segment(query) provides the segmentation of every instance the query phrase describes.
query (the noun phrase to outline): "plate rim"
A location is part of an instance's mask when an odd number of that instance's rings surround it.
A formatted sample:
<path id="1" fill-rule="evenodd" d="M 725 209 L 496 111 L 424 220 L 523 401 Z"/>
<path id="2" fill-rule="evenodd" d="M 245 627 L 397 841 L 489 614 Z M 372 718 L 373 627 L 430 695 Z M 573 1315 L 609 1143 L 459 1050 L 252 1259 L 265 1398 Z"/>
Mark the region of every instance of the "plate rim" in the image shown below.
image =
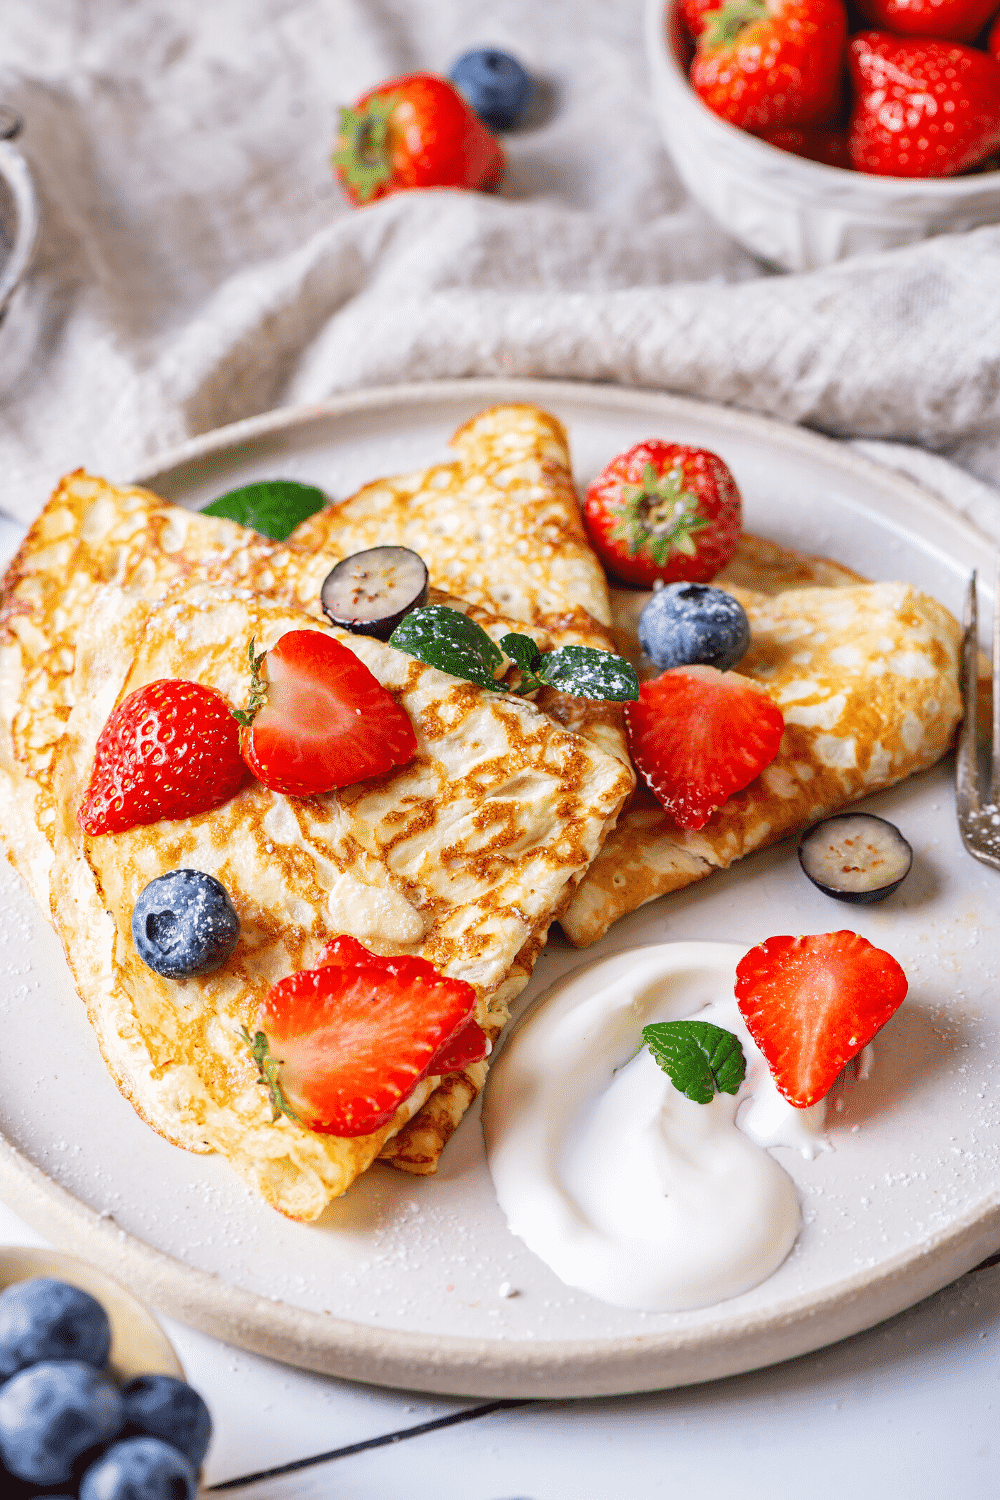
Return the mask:
<path id="1" fill-rule="evenodd" d="M 1000 1243 L 1000 1185 L 960 1218 L 876 1266 L 851 1273 L 817 1295 L 813 1290 L 785 1301 L 779 1311 L 763 1309 L 674 1332 L 585 1339 L 518 1341 L 413 1332 L 358 1323 L 263 1297 L 157 1249 L 79 1200 L 0 1133 L 0 1191 L 27 1221 L 61 1248 L 82 1252 L 164 1313 L 249 1351 L 301 1368 L 383 1386 L 465 1397 L 598 1397 L 677 1387 L 746 1372 L 811 1352 L 890 1318 L 972 1269 Z M 631 405 L 671 416 L 722 420 L 745 436 L 839 469 L 857 481 L 874 480 L 975 551 L 995 545 L 988 536 L 925 486 L 828 436 L 735 407 L 646 388 L 520 378 L 480 377 L 366 388 L 305 405 L 284 407 L 223 426 L 178 445 L 147 463 L 129 483 L 150 485 L 184 466 L 268 436 L 394 406 L 424 407 L 454 401 L 568 403 L 623 412 Z"/>

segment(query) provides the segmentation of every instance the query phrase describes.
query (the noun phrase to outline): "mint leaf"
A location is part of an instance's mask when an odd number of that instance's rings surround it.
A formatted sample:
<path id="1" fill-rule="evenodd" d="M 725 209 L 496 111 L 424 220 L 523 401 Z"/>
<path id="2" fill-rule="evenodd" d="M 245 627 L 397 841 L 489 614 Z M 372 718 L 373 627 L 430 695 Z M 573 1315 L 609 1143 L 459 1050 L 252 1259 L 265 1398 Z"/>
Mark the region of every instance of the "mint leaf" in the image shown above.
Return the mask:
<path id="1" fill-rule="evenodd" d="M 413 656 L 431 666 L 495 691 L 506 691 L 505 685 L 494 678 L 493 670 L 502 664 L 503 653 L 481 627 L 461 612 L 444 605 L 431 605 L 410 612 L 389 638 L 390 645 Z"/>
<path id="2" fill-rule="evenodd" d="M 545 654 L 536 668 L 536 674 L 540 681 L 564 693 L 583 698 L 619 701 L 635 701 L 639 695 L 639 684 L 635 670 L 627 660 L 613 653 L 576 645 L 568 645 Z"/>
<path id="3" fill-rule="evenodd" d="M 717 1092 L 736 1094 L 746 1074 L 746 1062 L 740 1041 L 733 1033 L 707 1022 L 689 1020 L 646 1025 L 642 1030 L 643 1043 L 648 1045 L 655 1061 L 670 1077 L 675 1087 L 690 1100 L 703 1104 L 708 1104 Z"/>
<path id="4" fill-rule="evenodd" d="M 539 663 L 542 659 L 539 649 L 535 641 L 526 635 L 511 633 L 501 638 L 500 648 L 519 669 L 522 675 L 522 689 L 536 687 L 540 681 L 535 673 Z"/>
<path id="5" fill-rule="evenodd" d="M 202 513 L 231 520 L 256 531 L 269 539 L 284 541 L 299 523 L 326 505 L 326 497 L 320 489 L 289 480 L 273 480 L 254 483 L 228 492 L 204 508 Z"/>

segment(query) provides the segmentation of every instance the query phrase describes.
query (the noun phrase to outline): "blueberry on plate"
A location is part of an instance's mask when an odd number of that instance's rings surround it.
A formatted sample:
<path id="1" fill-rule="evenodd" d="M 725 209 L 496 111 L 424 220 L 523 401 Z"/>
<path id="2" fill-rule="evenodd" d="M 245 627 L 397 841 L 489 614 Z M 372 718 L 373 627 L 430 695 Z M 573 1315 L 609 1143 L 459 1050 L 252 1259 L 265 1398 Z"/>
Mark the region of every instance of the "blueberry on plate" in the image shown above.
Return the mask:
<path id="1" fill-rule="evenodd" d="M 149 967 L 162 976 L 173 979 L 188 978 L 213 972 L 228 960 L 236 945 L 240 932 L 240 920 L 228 893 L 214 877 L 195 869 L 177 869 L 150 881 L 140 894 L 133 909 L 131 924 L 133 939 L 140 957 Z"/>
<path id="2" fill-rule="evenodd" d="M 0 1295 L 0 1381 L 25 1367 L 42 1361 L 77 1360 L 98 1368 L 103 1366 L 108 1356 L 111 1340 L 110 1324 L 105 1310 L 97 1300 L 85 1291 L 58 1279 L 37 1277 L 11 1284 Z"/>
<path id="3" fill-rule="evenodd" d="M 745 611 L 733 596 L 720 589 L 696 582 L 674 582 L 656 591 L 642 612 L 638 631 L 641 648 L 659 669 L 664 670 L 674 667 L 698 664 L 713 666 L 721 671 L 729 670 L 742 659 L 750 645 L 750 625 Z"/>
<path id="4" fill-rule="evenodd" d="M 898 829 L 888 821 L 870 814 L 856 812 L 836 815 L 812 825 L 802 836 L 798 849 L 800 864 L 807 877 L 825 894 L 851 904 L 868 904 L 882 900 L 896 889 L 909 872 L 912 862 L 912 849 Z"/>
<path id="5" fill-rule="evenodd" d="M 123 1403 L 119 1390 L 108 1378 L 88 1364 L 78 1361 L 40 1362 L 13 1375 L 0 1390 L 0 1458 L 11 1473 L 34 1484 L 59 1486 L 72 1478 L 74 1464 L 89 1449 L 112 1440 L 123 1426 Z"/>
<path id="6" fill-rule="evenodd" d="M 450 78 L 472 108 L 488 126 L 496 130 L 512 129 L 521 122 L 529 97 L 531 86 L 530 76 L 517 59 L 495 48 L 486 47 L 469 50 L 457 60 L 450 71 Z"/>
<path id="7" fill-rule="evenodd" d="M 387 545 L 361 551 L 341 560 L 326 577 L 321 588 L 321 607 L 331 623 L 356 633 L 387 641 L 406 615 L 425 604 L 428 596 L 429 578 L 427 567 L 420 556 L 406 547 Z"/>
<path id="8" fill-rule="evenodd" d="M 185 1455 L 155 1437 L 135 1437 L 116 1442 L 85 1471 L 79 1487 L 79 1500 L 195 1500 L 197 1493 L 197 1475 Z"/>
<path id="9" fill-rule="evenodd" d="M 184 1454 L 196 1470 L 202 1463 L 211 1437 L 212 1425 L 210 1414 L 202 1397 L 183 1380 L 168 1375 L 150 1374 L 134 1378 L 122 1390 L 125 1418 L 125 1436 L 144 1435 L 159 1438 Z"/>

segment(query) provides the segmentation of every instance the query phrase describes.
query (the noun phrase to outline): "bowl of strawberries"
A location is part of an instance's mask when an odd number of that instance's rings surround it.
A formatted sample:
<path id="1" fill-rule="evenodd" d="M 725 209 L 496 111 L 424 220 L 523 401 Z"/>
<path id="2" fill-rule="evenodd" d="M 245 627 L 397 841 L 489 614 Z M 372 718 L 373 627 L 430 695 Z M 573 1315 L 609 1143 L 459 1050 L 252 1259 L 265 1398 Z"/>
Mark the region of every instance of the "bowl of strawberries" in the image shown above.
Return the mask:
<path id="1" fill-rule="evenodd" d="M 647 0 L 646 41 L 654 104 L 666 144 L 685 187 L 717 222 L 758 257 L 783 270 L 809 270 L 852 256 L 1000 221 L 1000 0 L 855 0 L 697 0 Z"/>

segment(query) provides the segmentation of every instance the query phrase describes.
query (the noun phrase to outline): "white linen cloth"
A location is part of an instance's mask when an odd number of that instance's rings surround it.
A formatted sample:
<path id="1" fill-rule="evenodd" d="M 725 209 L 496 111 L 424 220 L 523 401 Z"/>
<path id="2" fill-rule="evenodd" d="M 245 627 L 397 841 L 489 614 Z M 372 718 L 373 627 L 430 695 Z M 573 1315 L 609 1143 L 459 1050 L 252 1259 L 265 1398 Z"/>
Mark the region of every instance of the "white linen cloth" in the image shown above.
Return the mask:
<path id="1" fill-rule="evenodd" d="M 180 441 L 242 417 L 364 386 L 441 377 L 499 374 L 610 381 L 700 395 L 866 442 L 866 452 L 913 473 L 1000 541 L 1000 285 L 1000 225 L 800 275 L 770 275 L 688 201 L 662 145 L 650 109 L 637 0 L 289 0 L 6 0 L 0 12 L 0 100 L 25 116 L 24 148 L 41 191 L 44 226 L 34 270 L 0 327 L 0 510 L 30 520 L 62 472 L 80 465 L 123 480 Z M 488 43 L 516 53 L 539 81 L 529 122 L 505 138 L 510 169 L 499 197 L 445 190 L 402 194 L 359 210 L 348 205 L 328 169 L 337 108 L 384 78 L 412 70 L 446 71 L 461 51 Z"/>

